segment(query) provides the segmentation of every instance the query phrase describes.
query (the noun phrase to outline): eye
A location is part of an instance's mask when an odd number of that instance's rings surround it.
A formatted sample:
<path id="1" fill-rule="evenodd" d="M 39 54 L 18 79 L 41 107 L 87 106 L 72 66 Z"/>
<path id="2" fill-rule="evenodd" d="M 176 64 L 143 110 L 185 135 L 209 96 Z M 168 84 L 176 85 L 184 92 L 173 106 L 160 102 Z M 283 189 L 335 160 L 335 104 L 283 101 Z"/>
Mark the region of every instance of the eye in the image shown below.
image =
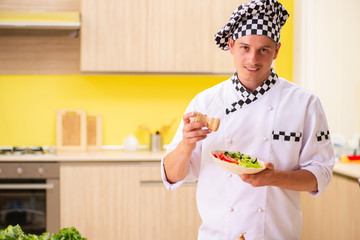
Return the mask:
<path id="1" fill-rule="evenodd" d="M 246 46 L 245 46 L 241 46 L 241 49 L 245 51 L 246 51 L 250 48 Z"/>
<path id="2" fill-rule="evenodd" d="M 268 51 L 268 49 L 264 48 L 260 49 L 260 52 L 263 53 L 267 53 Z"/>

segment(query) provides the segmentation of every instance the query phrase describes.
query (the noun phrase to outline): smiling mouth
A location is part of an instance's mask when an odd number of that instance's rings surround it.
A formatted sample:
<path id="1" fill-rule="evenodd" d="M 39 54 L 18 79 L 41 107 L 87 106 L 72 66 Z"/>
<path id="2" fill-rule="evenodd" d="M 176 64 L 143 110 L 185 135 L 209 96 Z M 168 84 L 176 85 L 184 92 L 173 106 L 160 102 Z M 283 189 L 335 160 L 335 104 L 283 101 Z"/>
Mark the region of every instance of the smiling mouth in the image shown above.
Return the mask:
<path id="1" fill-rule="evenodd" d="M 259 70 L 259 68 L 257 67 L 245 67 L 246 69 L 253 72 Z"/>

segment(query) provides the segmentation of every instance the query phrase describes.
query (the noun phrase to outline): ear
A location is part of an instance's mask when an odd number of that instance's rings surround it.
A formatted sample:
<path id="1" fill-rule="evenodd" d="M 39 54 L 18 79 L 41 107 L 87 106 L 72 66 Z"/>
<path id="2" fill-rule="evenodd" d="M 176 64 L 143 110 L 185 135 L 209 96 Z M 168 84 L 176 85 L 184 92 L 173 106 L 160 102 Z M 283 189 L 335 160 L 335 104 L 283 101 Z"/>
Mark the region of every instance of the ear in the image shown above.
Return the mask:
<path id="1" fill-rule="evenodd" d="M 234 44 L 235 41 L 230 37 L 228 39 L 229 49 L 231 54 L 233 54 Z"/>
<path id="2" fill-rule="evenodd" d="M 281 48 L 281 43 L 280 43 L 278 44 L 277 44 L 274 56 L 273 60 L 274 58 L 274 61 L 277 57 L 279 52 L 280 46 Z"/>

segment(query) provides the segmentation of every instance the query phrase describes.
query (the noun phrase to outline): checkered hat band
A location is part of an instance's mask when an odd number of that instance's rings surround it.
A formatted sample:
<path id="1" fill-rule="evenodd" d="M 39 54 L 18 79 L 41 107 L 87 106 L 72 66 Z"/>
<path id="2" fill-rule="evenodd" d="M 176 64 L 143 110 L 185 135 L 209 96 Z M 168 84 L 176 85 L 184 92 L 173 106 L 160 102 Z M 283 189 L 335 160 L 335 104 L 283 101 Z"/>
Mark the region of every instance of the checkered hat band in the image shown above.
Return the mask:
<path id="1" fill-rule="evenodd" d="M 301 141 L 302 133 L 300 132 L 295 132 L 277 131 L 273 131 L 272 133 L 273 137 L 273 140 L 289 141 L 294 142 L 299 142 Z"/>
<path id="2" fill-rule="evenodd" d="M 267 36 L 272 39 L 277 43 L 281 42 L 280 41 L 280 25 L 275 22 L 277 21 L 271 21 L 268 15 L 258 15 L 258 16 L 254 16 L 254 18 L 243 21 L 238 28 L 233 31 L 232 39 L 235 40 L 243 36 L 250 35 L 262 35 Z"/>
<path id="3" fill-rule="evenodd" d="M 317 141 L 319 141 L 328 140 L 330 136 L 330 134 L 329 130 L 325 131 L 321 131 L 316 134 Z"/>

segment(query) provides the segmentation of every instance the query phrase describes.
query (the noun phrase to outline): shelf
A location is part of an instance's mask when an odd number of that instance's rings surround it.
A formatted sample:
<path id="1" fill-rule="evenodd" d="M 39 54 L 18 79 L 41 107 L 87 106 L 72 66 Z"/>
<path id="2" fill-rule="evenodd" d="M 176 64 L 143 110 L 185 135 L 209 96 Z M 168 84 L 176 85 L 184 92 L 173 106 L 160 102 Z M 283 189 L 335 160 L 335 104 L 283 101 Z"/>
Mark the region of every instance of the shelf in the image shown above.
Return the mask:
<path id="1" fill-rule="evenodd" d="M 20 12 L 0 11 L 0 29 L 48 29 L 57 30 L 55 29 L 64 30 L 79 30 L 81 25 L 79 12 L 34 12 Z"/>

